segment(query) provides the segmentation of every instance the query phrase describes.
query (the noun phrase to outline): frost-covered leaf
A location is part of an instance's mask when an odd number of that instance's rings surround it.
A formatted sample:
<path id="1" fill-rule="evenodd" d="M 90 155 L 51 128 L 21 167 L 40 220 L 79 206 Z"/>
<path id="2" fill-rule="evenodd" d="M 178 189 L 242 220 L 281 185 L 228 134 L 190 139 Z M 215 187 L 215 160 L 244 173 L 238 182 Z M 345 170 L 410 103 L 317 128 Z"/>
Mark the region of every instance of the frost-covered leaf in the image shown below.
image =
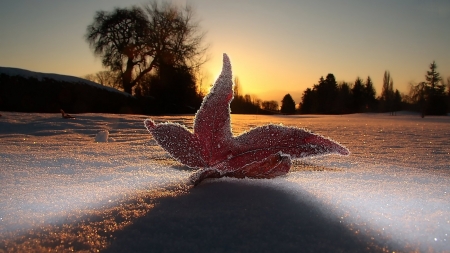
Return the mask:
<path id="1" fill-rule="evenodd" d="M 204 152 L 203 157 L 207 164 L 207 166 L 212 166 L 222 160 L 232 148 L 232 137 L 230 119 L 230 104 L 233 97 L 233 89 L 231 65 L 228 56 L 224 53 L 223 62 L 223 68 L 219 77 L 207 96 L 204 98 L 203 102 L 194 119 L 194 132 L 197 137 L 202 143 Z"/>
<path id="2" fill-rule="evenodd" d="M 153 135 L 158 144 L 171 154 L 171 156 L 180 162 L 192 168 L 204 167 L 208 164 L 202 159 L 202 146 L 198 138 L 185 127 L 179 124 L 173 123 L 168 123 L 156 124 L 151 120 L 147 119 L 144 123 L 149 132 Z"/>
<path id="3" fill-rule="evenodd" d="M 285 174 L 289 171 L 291 164 L 291 159 L 297 159 L 310 156 L 332 154 L 348 155 L 349 151 L 338 143 L 332 140 L 299 128 L 281 126 L 272 124 L 255 128 L 237 137 L 232 137 L 230 121 L 230 103 L 233 98 L 233 90 L 231 66 L 228 56 L 224 54 L 223 67 L 221 74 L 208 95 L 204 98 L 203 102 L 194 120 L 194 132 L 178 124 L 168 123 L 156 124 L 150 120 L 145 120 L 145 125 L 149 131 L 160 145 L 176 159 L 189 167 L 204 168 L 191 176 L 191 181 L 196 185 L 206 178 L 216 178 L 225 176 L 241 178 L 247 177 L 254 178 L 271 178 Z"/>

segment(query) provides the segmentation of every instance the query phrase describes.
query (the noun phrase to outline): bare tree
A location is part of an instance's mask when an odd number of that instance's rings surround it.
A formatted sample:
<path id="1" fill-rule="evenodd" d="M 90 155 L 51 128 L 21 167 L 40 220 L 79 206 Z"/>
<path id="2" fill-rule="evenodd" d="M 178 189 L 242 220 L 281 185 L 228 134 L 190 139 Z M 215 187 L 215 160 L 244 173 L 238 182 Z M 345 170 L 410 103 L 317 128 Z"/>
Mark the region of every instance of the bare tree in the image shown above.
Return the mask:
<path id="1" fill-rule="evenodd" d="M 242 93 L 242 89 L 240 81 L 238 77 L 236 76 L 234 79 L 234 97 L 236 98 L 240 97 Z"/>
<path id="2" fill-rule="evenodd" d="M 122 88 L 121 81 L 121 74 L 117 72 L 111 71 L 100 71 L 96 73 L 97 82 L 102 85 L 110 87 L 117 89 L 121 89 Z"/>
<path id="3" fill-rule="evenodd" d="M 410 97 L 412 102 L 418 104 L 420 108 L 421 115 L 422 119 L 425 115 L 426 111 L 427 90 L 427 85 L 425 82 L 421 82 L 417 84 L 413 83 L 410 83 L 410 87 L 409 96 Z"/>
<path id="4" fill-rule="evenodd" d="M 97 83 L 101 85 L 111 87 L 120 90 L 122 90 L 121 78 L 121 74 L 117 72 L 111 71 L 100 71 L 94 74 L 88 74 L 82 77 L 83 78 L 90 81 Z"/>
<path id="5" fill-rule="evenodd" d="M 103 65 L 112 71 L 120 73 L 124 91 L 131 94 L 133 87 L 148 73 L 162 64 L 166 64 L 197 69 L 206 61 L 205 53 L 207 48 L 202 44 L 204 33 L 201 33 L 198 24 L 194 22 L 192 9 L 188 6 L 182 9 L 167 3 L 160 4 L 157 0 L 154 0 L 144 7 L 117 8 L 111 12 L 100 11 L 96 13 L 93 23 L 87 27 L 86 40 L 94 50 L 94 54 L 101 56 Z"/>
<path id="6" fill-rule="evenodd" d="M 394 92 L 393 85 L 393 80 L 391 76 L 389 71 L 385 71 L 384 74 L 383 79 L 383 83 L 381 95 L 382 106 L 384 111 L 387 111 L 393 114 L 393 102 L 395 94 Z"/>
<path id="7" fill-rule="evenodd" d="M 82 76 L 82 78 L 87 80 L 90 81 L 94 82 L 98 82 L 97 79 L 96 75 L 94 74 L 88 74 L 84 76 Z"/>

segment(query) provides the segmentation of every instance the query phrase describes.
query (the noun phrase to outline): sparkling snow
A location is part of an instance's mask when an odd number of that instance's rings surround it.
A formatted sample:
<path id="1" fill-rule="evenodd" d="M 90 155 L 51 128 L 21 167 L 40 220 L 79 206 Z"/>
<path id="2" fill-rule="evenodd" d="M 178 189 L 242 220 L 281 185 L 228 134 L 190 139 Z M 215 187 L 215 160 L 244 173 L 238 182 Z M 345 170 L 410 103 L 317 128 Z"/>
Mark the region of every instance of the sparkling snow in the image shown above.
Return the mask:
<path id="1" fill-rule="evenodd" d="M 336 227 L 330 226 L 331 233 L 321 237 L 318 242 L 308 238 L 303 244 L 299 238 L 307 238 L 314 228 L 307 228 L 299 235 L 300 228 L 288 226 L 301 220 L 306 213 L 300 204 L 306 203 L 330 224 L 338 224 L 356 238 L 365 237 L 374 245 L 373 251 L 397 251 L 450 252 L 450 117 L 420 117 L 414 114 L 401 113 L 397 116 L 377 114 L 362 114 L 338 116 L 282 116 L 232 115 L 231 122 L 234 134 L 263 124 L 272 123 L 302 127 L 337 141 L 346 146 L 351 152 L 349 157 L 328 156 L 294 161 L 290 172 L 285 176 L 269 180 L 209 179 L 193 189 L 187 180 L 193 171 L 176 162 L 156 144 L 142 122 L 149 117 L 136 115 L 78 114 L 75 120 L 62 119 L 60 114 L 37 114 L 0 112 L 0 232 L 0 250 L 21 251 L 52 248 L 60 251 L 106 249 L 119 251 L 129 243 L 157 246 L 150 243 L 152 236 L 159 241 L 172 238 L 173 242 L 164 242 L 166 247 L 182 246 L 186 249 L 208 252 L 208 248 L 195 248 L 190 243 L 190 233 L 198 237 L 200 228 L 213 235 L 220 234 L 220 239 L 210 242 L 207 233 L 197 241 L 210 245 L 221 245 L 221 252 L 255 252 L 279 250 L 296 252 L 301 244 L 307 249 L 333 251 Z M 192 129 L 193 116 L 152 117 L 157 123 L 168 121 L 183 124 Z M 139 228 L 149 241 L 139 241 L 133 229 L 146 222 L 158 230 Z M 240 220 L 239 231 L 226 230 L 227 225 L 236 221 L 230 214 L 248 217 Z M 183 235 L 175 237 L 175 233 L 163 224 L 170 224 Z M 239 233 L 258 228 L 259 233 L 248 235 Z M 277 209 L 272 203 L 289 207 Z M 250 212 L 252 205 L 262 205 Z M 274 243 L 265 236 L 274 236 Z M 284 238 L 289 241 L 278 245 Z M 207 210 L 216 210 L 212 215 Z M 169 223 L 176 220 L 176 225 Z"/>

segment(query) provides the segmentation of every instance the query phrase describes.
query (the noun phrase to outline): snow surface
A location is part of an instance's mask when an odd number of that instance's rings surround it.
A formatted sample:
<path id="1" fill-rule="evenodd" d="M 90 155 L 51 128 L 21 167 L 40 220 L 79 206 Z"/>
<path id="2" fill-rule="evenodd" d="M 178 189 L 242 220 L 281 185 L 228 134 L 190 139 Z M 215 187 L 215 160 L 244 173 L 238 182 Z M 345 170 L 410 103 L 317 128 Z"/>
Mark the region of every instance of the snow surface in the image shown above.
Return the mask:
<path id="1" fill-rule="evenodd" d="M 44 78 L 51 79 L 58 81 L 76 83 L 82 83 L 93 86 L 97 88 L 103 89 L 107 90 L 111 92 L 116 92 L 128 96 L 132 96 L 129 94 L 110 87 L 104 86 L 100 84 L 81 78 L 72 76 L 58 74 L 48 73 L 44 73 L 36 72 L 18 68 L 4 67 L 0 67 L 0 74 L 3 74 L 11 76 L 21 76 L 27 78 L 31 78 L 29 77 L 35 78 L 41 82 Z"/>
<path id="2" fill-rule="evenodd" d="M 98 142 L 102 142 L 115 141 L 111 138 L 109 138 L 109 131 L 107 130 L 102 130 L 98 132 L 95 137 L 95 141 Z"/>
<path id="3" fill-rule="evenodd" d="M 339 142 L 350 150 L 351 155 L 346 157 L 332 155 L 295 161 L 289 173 L 280 178 L 259 180 L 222 178 L 206 180 L 194 189 L 187 180 L 193 171 L 175 161 L 157 145 L 143 125 L 144 115 L 78 114 L 75 120 L 62 119 L 60 114 L 37 114 L 0 112 L 0 236 L 0 251 L 19 251 L 55 249 L 62 251 L 76 250 L 119 252 L 129 248 L 144 252 L 150 247 L 156 251 L 239 252 L 279 252 L 321 251 L 330 252 L 393 251 L 450 252 L 450 117 L 426 117 L 405 113 L 394 116 L 379 114 L 361 114 L 338 116 L 282 116 L 232 115 L 231 120 L 234 135 L 266 123 L 282 123 L 289 126 L 303 127 Z M 184 124 L 192 130 L 193 116 L 172 116 L 168 117 L 152 117 L 157 123 L 168 121 Z M 98 142 L 95 137 L 102 132 L 104 141 L 112 137 L 115 142 Z"/>

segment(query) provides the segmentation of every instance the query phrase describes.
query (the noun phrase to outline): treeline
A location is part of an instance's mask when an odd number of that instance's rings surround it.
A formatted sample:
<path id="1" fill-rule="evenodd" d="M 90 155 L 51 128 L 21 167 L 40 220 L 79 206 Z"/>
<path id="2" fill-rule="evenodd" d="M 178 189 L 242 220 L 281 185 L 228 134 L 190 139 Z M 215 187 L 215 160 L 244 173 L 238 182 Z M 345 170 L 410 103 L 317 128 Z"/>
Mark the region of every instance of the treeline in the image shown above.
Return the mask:
<path id="1" fill-rule="evenodd" d="M 341 114 L 361 112 L 377 112 L 381 107 L 385 111 L 393 111 L 400 108 L 401 99 L 398 90 L 393 91 L 393 83 L 388 71 L 386 74 L 388 85 L 386 85 L 386 90 L 383 90 L 382 96 L 377 99 L 375 90 L 370 76 L 364 81 L 359 77 L 352 83 L 344 82 L 338 83 L 333 74 L 328 74 L 325 78 L 321 77 L 318 83 L 309 88 L 304 91 L 301 102 L 297 105 L 290 94 L 287 94 L 281 99 L 281 107 L 277 101 L 270 101 L 252 100 L 250 95 L 241 96 L 239 79 L 235 79 L 235 89 L 234 87 L 235 98 L 231 104 L 232 113 L 255 113 L 263 111 L 268 113 L 295 114 L 299 113 L 304 114 Z"/>
<path id="2" fill-rule="evenodd" d="M 311 88 L 307 88 L 302 95 L 302 100 L 299 105 L 299 112 L 305 114 L 340 114 L 364 112 L 377 112 L 381 107 L 385 111 L 390 111 L 399 106 L 400 102 L 388 94 L 399 94 L 398 90 L 394 93 L 392 82 L 386 86 L 386 90 L 380 98 L 376 100 L 376 92 L 370 76 L 364 81 L 358 76 L 353 83 L 345 82 L 338 83 L 334 75 L 330 73 L 325 78 L 321 77 L 318 83 Z M 384 74 L 389 77 L 389 71 Z M 387 82 L 391 81 L 389 78 Z"/>
<path id="3" fill-rule="evenodd" d="M 256 113 L 262 110 L 269 113 L 294 114 L 298 113 L 305 114 L 342 114 L 372 112 L 387 112 L 391 114 L 401 110 L 408 110 L 421 112 L 422 116 L 429 115 L 444 115 L 450 111 L 450 76 L 445 82 L 437 71 L 437 64 L 434 62 L 430 64 L 425 76 L 425 81 L 415 84 L 410 84 L 410 90 L 408 94 L 401 94 L 398 89 L 394 89 L 394 82 L 389 71 L 384 71 L 382 89 L 380 95 L 377 95 L 373 82 L 370 75 L 364 80 L 359 77 L 356 78 L 354 82 L 337 82 L 335 77 L 332 73 L 328 74 L 325 78 L 321 77 L 316 85 L 315 83 L 312 88 L 307 88 L 303 93 L 300 103 L 297 106 L 290 94 L 286 94 L 282 99 L 280 108 L 277 101 L 264 101 L 252 99 L 250 95 L 240 96 L 240 84 L 238 80 L 235 80 L 235 98 L 237 101 L 232 101 L 232 112 L 237 113 Z"/>
<path id="4" fill-rule="evenodd" d="M 302 100 L 299 105 L 300 113 L 338 114 L 359 112 L 374 111 L 378 104 L 375 98 L 375 90 L 371 79 L 369 76 L 365 82 L 358 77 L 353 84 L 347 82 L 337 83 L 336 79 L 333 74 L 328 74 L 325 79 L 321 77 L 318 83 L 313 86 L 313 88 L 307 88 L 303 93 Z"/>
<path id="5" fill-rule="evenodd" d="M 231 113 L 236 114 L 272 114 L 277 113 L 278 109 L 278 101 L 264 101 L 255 98 L 248 94 L 242 95 L 242 87 L 238 77 L 235 77 L 234 82 L 234 97 L 231 102 L 230 107 Z"/>
<path id="6" fill-rule="evenodd" d="M 42 78 L 42 80 L 33 77 L 13 76 L 4 74 L 0 74 L 0 111 L 38 112 L 45 113 L 59 113 L 60 109 L 72 113 L 84 113 L 88 112 L 101 113 L 142 113 L 141 105 L 137 98 L 122 92 L 114 91 L 81 82 L 71 82 L 49 78 Z"/>
<path id="7" fill-rule="evenodd" d="M 206 58 L 207 47 L 203 45 L 203 33 L 194 18 L 190 7 L 183 8 L 164 2 L 154 0 L 140 7 L 118 8 L 111 11 L 98 11 L 94 16 L 93 22 L 87 27 L 85 37 L 94 54 L 101 58 L 103 66 L 108 69 L 85 77 L 92 81 L 124 91 L 127 95 L 111 92 L 77 83 L 72 83 L 48 79 L 42 80 L 1 75 L 0 110 L 11 110 L 45 112 L 57 112 L 62 109 L 69 113 L 84 112 L 127 112 L 149 114 L 174 114 L 195 113 L 200 106 L 204 94 L 199 86 L 199 71 Z M 321 77 L 317 83 L 304 91 L 300 103 L 296 104 L 290 94 L 286 94 L 281 101 L 263 101 L 247 94 L 241 94 L 241 84 L 235 78 L 234 99 L 230 105 L 232 113 L 271 114 L 275 113 L 292 114 L 298 113 L 339 114 L 366 112 L 394 112 L 403 109 L 422 111 L 422 115 L 431 114 L 442 115 L 450 110 L 450 77 L 446 85 L 437 71 L 437 65 L 433 62 L 422 83 L 412 84 L 409 94 L 403 96 L 394 86 L 393 80 L 388 70 L 384 74 L 382 92 L 377 96 L 370 76 L 363 80 L 358 76 L 354 82 L 337 82 L 334 74 L 328 74 L 325 78 Z"/>
<path id="8" fill-rule="evenodd" d="M 365 81 L 358 77 L 353 83 L 343 82 L 337 83 L 333 74 L 328 74 L 326 78 L 321 77 L 318 83 L 311 88 L 307 88 L 303 93 L 302 100 L 299 105 L 299 112 L 306 114 L 312 113 L 319 114 L 338 114 L 368 112 L 389 112 L 394 115 L 396 111 L 403 110 L 411 110 L 420 111 L 423 115 L 444 115 L 450 111 L 450 76 L 447 80 L 446 85 L 437 71 L 437 66 L 434 61 L 430 65 L 425 77 L 425 81 L 415 84 L 411 84 L 410 93 L 402 95 L 396 88 L 394 91 L 394 82 L 388 70 L 384 72 L 382 90 L 380 96 L 377 96 L 370 75 Z"/>

